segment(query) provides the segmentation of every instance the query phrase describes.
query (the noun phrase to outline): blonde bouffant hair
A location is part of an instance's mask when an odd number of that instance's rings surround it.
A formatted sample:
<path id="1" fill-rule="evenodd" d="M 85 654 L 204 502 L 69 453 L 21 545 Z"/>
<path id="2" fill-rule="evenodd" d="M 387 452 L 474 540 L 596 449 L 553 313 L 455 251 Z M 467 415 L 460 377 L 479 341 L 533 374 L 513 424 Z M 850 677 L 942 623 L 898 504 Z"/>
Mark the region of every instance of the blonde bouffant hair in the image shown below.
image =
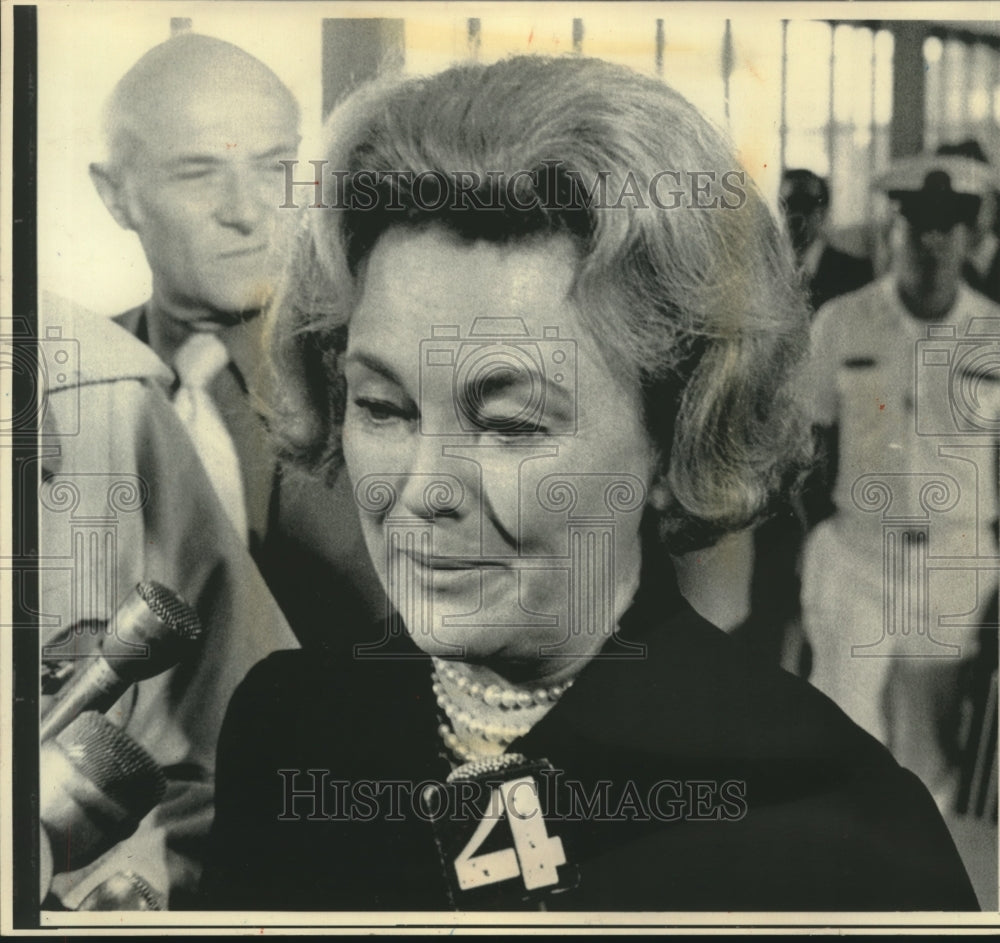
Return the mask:
<path id="1" fill-rule="evenodd" d="M 641 389 L 646 428 L 661 454 L 672 498 L 659 515 L 659 534 L 673 553 L 701 546 L 757 520 L 808 460 L 808 433 L 791 394 L 790 376 L 807 347 L 808 315 L 788 244 L 753 182 L 742 171 L 730 144 L 689 102 L 663 83 L 597 59 L 527 56 L 487 65 L 461 65 L 427 78 L 376 82 L 357 91 L 332 112 L 323 171 L 342 186 L 327 190 L 327 205 L 306 210 L 308 222 L 276 320 L 278 371 L 286 386 L 286 451 L 313 467 L 335 468 L 340 462 L 340 428 L 345 402 L 340 363 L 352 311 L 363 283 L 365 260 L 380 236 L 392 226 L 443 226 L 461 239 L 503 242 L 567 234 L 578 247 L 579 266 L 571 295 L 613 366 Z M 479 194 L 467 190 L 469 180 L 482 182 Z"/>

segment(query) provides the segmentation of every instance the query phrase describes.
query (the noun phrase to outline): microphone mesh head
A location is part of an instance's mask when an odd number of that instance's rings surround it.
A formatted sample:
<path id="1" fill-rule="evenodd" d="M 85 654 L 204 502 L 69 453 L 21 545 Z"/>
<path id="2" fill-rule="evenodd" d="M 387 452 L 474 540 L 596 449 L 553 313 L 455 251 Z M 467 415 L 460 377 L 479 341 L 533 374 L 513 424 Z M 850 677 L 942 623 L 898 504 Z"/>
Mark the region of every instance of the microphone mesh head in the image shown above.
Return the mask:
<path id="1" fill-rule="evenodd" d="M 145 581 L 137 584 L 136 591 L 150 609 L 161 621 L 174 630 L 179 637 L 192 641 L 198 639 L 203 633 L 203 628 L 199 619 L 192 607 L 173 591 L 156 581 Z"/>
<path id="2" fill-rule="evenodd" d="M 88 894 L 81 904 L 76 907 L 77 911 L 160 911 L 164 909 L 164 902 L 161 895 L 143 878 L 131 870 L 114 874 Z"/>
<path id="3" fill-rule="evenodd" d="M 141 817 L 162 800 L 166 790 L 166 780 L 160 768 L 144 749 L 121 730 L 96 711 L 87 711 L 75 718 L 55 739 L 74 767 L 87 779 L 137 817 Z"/>

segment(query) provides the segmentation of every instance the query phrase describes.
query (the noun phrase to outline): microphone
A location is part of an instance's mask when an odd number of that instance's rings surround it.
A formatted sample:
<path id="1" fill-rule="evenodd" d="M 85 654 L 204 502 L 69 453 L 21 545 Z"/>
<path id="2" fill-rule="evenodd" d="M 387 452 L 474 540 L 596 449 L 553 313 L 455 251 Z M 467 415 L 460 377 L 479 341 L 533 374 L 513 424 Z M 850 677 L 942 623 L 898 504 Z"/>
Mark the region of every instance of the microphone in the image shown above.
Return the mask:
<path id="1" fill-rule="evenodd" d="M 130 870 L 116 873 L 90 892 L 75 910 L 80 911 L 160 911 L 165 909 L 164 896 L 150 886 L 141 876 Z"/>
<path id="2" fill-rule="evenodd" d="M 47 892 L 53 873 L 75 869 L 89 863 L 133 833 L 142 819 L 164 796 L 167 783 L 163 772 L 146 751 L 120 729 L 97 712 L 89 711 L 81 714 L 53 739 L 43 743 L 40 752 L 40 793 L 39 797 L 42 849 L 41 886 L 42 898 Z"/>
<path id="3" fill-rule="evenodd" d="M 107 711 L 134 682 L 153 677 L 174 666 L 193 650 L 203 635 L 203 628 L 194 610 L 175 593 L 155 581 L 139 582 L 115 613 L 116 634 L 105 637 L 87 668 L 67 684 L 41 722 L 40 739 L 44 741 L 56 736 L 76 717 L 86 711 Z"/>

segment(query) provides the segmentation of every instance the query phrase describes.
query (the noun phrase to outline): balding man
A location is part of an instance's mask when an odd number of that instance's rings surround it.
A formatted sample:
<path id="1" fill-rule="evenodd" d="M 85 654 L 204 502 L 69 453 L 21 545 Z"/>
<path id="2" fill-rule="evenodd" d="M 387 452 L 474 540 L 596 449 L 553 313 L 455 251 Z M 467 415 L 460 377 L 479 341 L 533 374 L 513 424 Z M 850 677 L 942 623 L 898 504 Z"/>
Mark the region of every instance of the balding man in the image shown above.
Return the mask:
<path id="1" fill-rule="evenodd" d="M 260 547 L 267 530 L 274 467 L 261 460 L 267 430 L 248 408 L 247 395 L 263 393 L 262 320 L 258 315 L 275 292 L 287 251 L 291 216 L 278 210 L 277 184 L 280 158 L 294 156 L 298 142 L 299 109 L 290 92 L 263 63 L 227 42 L 189 33 L 175 38 L 149 51 L 119 83 L 107 107 L 108 159 L 91 167 L 91 177 L 115 221 L 138 235 L 153 276 L 152 299 L 115 319 L 177 372 L 179 388 L 185 385 L 185 371 L 208 372 L 207 390 L 226 428 L 199 430 L 198 403 L 197 381 L 190 381 L 193 395 L 182 397 L 192 435 L 229 518 L 254 550 Z M 225 446 L 237 454 L 239 461 L 226 464 Z M 200 368 L 198 358 L 208 358 L 208 367 Z"/>
<path id="2" fill-rule="evenodd" d="M 44 432 L 56 446 L 44 460 L 42 499 L 43 554 L 72 560 L 71 567 L 42 572 L 43 607 L 59 628 L 87 626 L 87 632 L 47 636 L 42 658 L 54 679 L 76 664 L 94 625 L 113 632 L 113 609 L 139 579 L 155 579 L 193 603 L 209 634 L 197 660 L 137 686 L 109 713 L 166 769 L 171 787 L 166 800 L 145 820 L 138 833 L 83 872 L 59 875 L 52 889 L 65 906 L 111 909 L 182 906 L 199 879 L 201 842 L 210 823 L 215 743 L 228 697 L 251 665 L 271 651 L 297 644 L 288 624 L 322 624 L 317 608 L 364 625 L 382 597 L 365 555 L 347 479 L 326 486 L 281 471 L 267 428 L 268 377 L 264 338 L 266 309 L 279 287 L 296 218 L 283 209 L 283 158 L 294 158 L 299 138 L 299 109 L 289 90 L 263 63 L 228 42 L 186 33 L 149 50 L 121 80 L 107 105 L 107 159 L 91 166 L 91 177 L 116 222 L 137 234 L 152 273 L 152 296 L 146 303 L 107 322 L 52 301 L 41 308 L 43 329 L 80 341 L 80 369 L 58 375 L 49 386 Z M 78 540 L 79 521 L 106 517 L 116 506 L 111 539 Z M 110 499 L 118 481 L 134 485 L 134 508 Z M 359 640 L 339 636 L 332 626 L 328 637 L 303 642 L 346 646 Z M 60 497 L 68 485 L 79 494 L 71 515 Z M 107 586 L 106 593 L 82 592 L 81 586 Z M 79 435 L 64 435 L 79 417 Z"/>
<path id="3" fill-rule="evenodd" d="M 148 346 L 178 375 L 174 398 L 227 513 L 259 563 L 295 626 L 315 624 L 315 618 L 298 616 L 304 601 L 313 604 L 328 563 L 360 589 L 370 609 L 383 598 L 364 550 L 345 476 L 328 492 L 286 468 L 280 478 L 263 416 L 271 400 L 262 311 L 274 295 L 290 250 L 290 236 L 298 219 L 292 210 L 282 209 L 284 176 L 280 159 L 296 156 L 300 110 L 288 89 L 263 63 L 232 44 L 198 34 L 182 34 L 146 53 L 120 82 L 107 107 L 108 160 L 91 166 L 91 177 L 117 223 L 137 233 L 153 276 L 152 299 L 115 320 Z M 206 362 L 215 370 L 206 387 L 224 430 L 205 413 L 186 373 L 204 378 Z"/>
<path id="4" fill-rule="evenodd" d="M 282 231 L 292 222 L 287 212 L 278 212 L 281 158 L 297 153 L 299 109 L 290 92 L 263 63 L 229 43 L 190 33 L 175 38 L 149 51 L 119 83 L 107 108 L 108 160 L 91 166 L 91 176 L 106 206 L 120 225 L 137 233 L 153 275 L 153 297 L 142 311 L 150 344 L 168 363 L 192 333 L 212 333 L 253 320 L 274 292 L 286 254 Z"/>

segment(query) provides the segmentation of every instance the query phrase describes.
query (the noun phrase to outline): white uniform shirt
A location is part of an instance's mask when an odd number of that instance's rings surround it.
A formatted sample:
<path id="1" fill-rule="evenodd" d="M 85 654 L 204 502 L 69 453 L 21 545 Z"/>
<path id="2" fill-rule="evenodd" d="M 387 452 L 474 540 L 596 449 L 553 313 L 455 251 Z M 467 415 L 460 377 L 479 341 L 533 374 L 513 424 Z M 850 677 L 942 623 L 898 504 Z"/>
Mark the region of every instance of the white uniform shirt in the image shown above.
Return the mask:
<path id="1" fill-rule="evenodd" d="M 833 497 L 838 510 L 838 525 L 855 533 L 859 553 L 880 553 L 883 524 L 910 520 L 930 526 L 929 553 L 977 557 L 997 556 L 992 531 L 998 508 L 997 445 L 1000 434 L 1000 308 L 963 285 L 951 312 L 941 321 L 923 322 L 909 314 L 897 295 L 893 278 L 887 277 L 824 306 L 814 323 L 811 355 L 804 392 L 814 423 L 839 425 L 839 469 Z"/>

